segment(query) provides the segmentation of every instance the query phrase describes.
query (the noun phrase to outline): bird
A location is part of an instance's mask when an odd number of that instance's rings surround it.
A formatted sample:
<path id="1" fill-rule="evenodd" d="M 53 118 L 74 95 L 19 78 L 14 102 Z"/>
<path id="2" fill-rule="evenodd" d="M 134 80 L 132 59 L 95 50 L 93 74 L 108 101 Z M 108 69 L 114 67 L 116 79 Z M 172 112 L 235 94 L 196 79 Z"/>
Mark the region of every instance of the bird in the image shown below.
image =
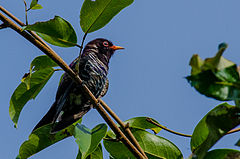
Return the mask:
<path id="1" fill-rule="evenodd" d="M 78 72 L 79 77 L 80 77 L 85 85 L 86 85 L 96 98 L 100 98 L 104 96 L 108 89 L 108 84 L 109 84 L 107 76 L 109 67 L 109 63 L 110 59 L 116 50 L 123 49 L 123 47 L 117 46 L 110 41 L 106 39 L 102 38 L 97 38 L 97 39 L 90 41 L 85 47 L 80 57 L 79 65 L 77 63 L 79 59 L 77 57 L 69 66 L 74 72 Z M 80 86 L 66 73 L 64 73 L 56 94 L 55 102 L 52 105 L 49 110 L 46 114 L 39 122 L 34 128 L 33 131 L 43 126 L 51 123 L 52 125 L 50 132 L 53 134 L 68 127 L 80 119 L 93 107 L 90 101 L 84 94 Z M 76 68 L 79 66 L 79 70 Z"/>

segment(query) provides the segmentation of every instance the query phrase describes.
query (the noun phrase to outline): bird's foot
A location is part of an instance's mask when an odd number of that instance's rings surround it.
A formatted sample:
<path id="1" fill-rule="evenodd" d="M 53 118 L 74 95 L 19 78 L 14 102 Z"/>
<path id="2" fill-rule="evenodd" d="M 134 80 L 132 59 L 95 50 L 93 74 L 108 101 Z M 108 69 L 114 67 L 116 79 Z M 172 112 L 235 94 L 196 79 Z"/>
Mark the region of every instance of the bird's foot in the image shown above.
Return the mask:
<path id="1" fill-rule="evenodd" d="M 100 98 L 101 97 L 97 98 L 97 105 L 98 105 L 102 104 L 100 102 Z M 92 108 L 95 109 L 97 108 L 93 105 Z"/>

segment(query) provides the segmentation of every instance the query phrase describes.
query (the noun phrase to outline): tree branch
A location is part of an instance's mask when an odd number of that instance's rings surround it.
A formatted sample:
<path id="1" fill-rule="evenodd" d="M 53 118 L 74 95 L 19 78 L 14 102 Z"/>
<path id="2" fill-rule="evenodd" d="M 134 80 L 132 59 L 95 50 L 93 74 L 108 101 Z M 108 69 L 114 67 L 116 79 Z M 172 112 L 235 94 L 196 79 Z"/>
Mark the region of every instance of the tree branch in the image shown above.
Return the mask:
<path id="1" fill-rule="evenodd" d="M 117 120 L 117 122 L 125 132 L 125 133 L 127 136 L 139 151 L 143 154 L 145 158 L 148 158 L 145 153 L 141 147 L 132 133 L 130 129 L 127 124 L 123 124 L 125 123 L 121 121 L 121 120 L 111 109 L 102 99 L 99 99 L 100 102 L 104 109 L 113 117 L 116 122 Z"/>
<path id="2" fill-rule="evenodd" d="M 75 82 L 82 86 L 83 91 L 100 114 L 107 123 L 117 136 L 120 136 L 121 141 L 123 142 L 134 155 L 134 156 L 138 158 L 143 159 L 145 158 L 138 150 L 128 139 L 118 127 L 106 112 L 103 108 L 102 106 L 91 92 L 83 83 L 79 76 L 66 64 L 60 56 L 51 49 L 44 44 L 34 36 L 29 34 L 20 27 L 14 23 L 9 19 L 2 14 L 0 12 L 0 20 L 4 22 L 7 25 L 29 41 L 43 52 L 59 65 Z M 1 11 L 3 8 L 1 5 L 0 7 Z"/>
<path id="3" fill-rule="evenodd" d="M 3 23 L 0 25 L 0 29 L 4 29 L 8 27 L 5 23 Z"/>
<path id="4" fill-rule="evenodd" d="M 236 128 L 234 129 L 233 129 L 227 132 L 229 133 L 226 134 L 231 134 L 236 132 L 240 132 L 240 128 Z"/>

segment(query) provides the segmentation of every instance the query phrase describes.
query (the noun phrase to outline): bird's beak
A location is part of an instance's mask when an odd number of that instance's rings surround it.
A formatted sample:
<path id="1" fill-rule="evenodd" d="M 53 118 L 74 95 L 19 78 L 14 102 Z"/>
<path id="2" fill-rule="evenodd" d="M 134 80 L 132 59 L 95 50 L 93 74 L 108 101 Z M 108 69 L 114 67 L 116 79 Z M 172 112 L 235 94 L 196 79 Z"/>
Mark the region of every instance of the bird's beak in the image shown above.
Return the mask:
<path id="1" fill-rule="evenodd" d="M 120 46 L 116 46 L 114 45 L 110 47 L 108 47 L 114 50 L 124 49 L 124 48 Z"/>

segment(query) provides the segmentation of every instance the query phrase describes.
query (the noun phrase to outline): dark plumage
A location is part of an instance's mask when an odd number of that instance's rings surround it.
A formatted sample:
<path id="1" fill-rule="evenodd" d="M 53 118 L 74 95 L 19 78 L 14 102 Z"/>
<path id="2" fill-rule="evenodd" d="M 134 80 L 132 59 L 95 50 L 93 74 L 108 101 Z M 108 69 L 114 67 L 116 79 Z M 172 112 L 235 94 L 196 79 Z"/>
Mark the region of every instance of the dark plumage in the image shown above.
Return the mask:
<path id="1" fill-rule="evenodd" d="M 56 95 L 56 99 L 49 111 L 47 113 L 35 127 L 34 130 L 42 126 L 50 123 L 54 123 L 51 132 L 52 133 L 56 132 L 63 129 L 72 124 L 78 120 L 91 109 L 91 105 L 89 100 L 85 96 L 82 92 L 79 85 L 78 85 L 71 79 L 69 75 L 65 73 L 62 80 L 60 84 Z M 100 38 L 92 41 L 87 44 L 84 49 L 80 59 L 79 68 L 79 77 L 83 80 L 84 84 L 88 87 L 95 96 L 97 98 L 104 96 L 106 94 L 108 87 L 108 81 L 107 77 L 109 61 L 115 50 L 124 48 L 118 46 L 114 46 L 111 42 L 105 39 Z M 75 59 L 69 66 L 76 72 L 76 64 L 78 59 Z"/>

